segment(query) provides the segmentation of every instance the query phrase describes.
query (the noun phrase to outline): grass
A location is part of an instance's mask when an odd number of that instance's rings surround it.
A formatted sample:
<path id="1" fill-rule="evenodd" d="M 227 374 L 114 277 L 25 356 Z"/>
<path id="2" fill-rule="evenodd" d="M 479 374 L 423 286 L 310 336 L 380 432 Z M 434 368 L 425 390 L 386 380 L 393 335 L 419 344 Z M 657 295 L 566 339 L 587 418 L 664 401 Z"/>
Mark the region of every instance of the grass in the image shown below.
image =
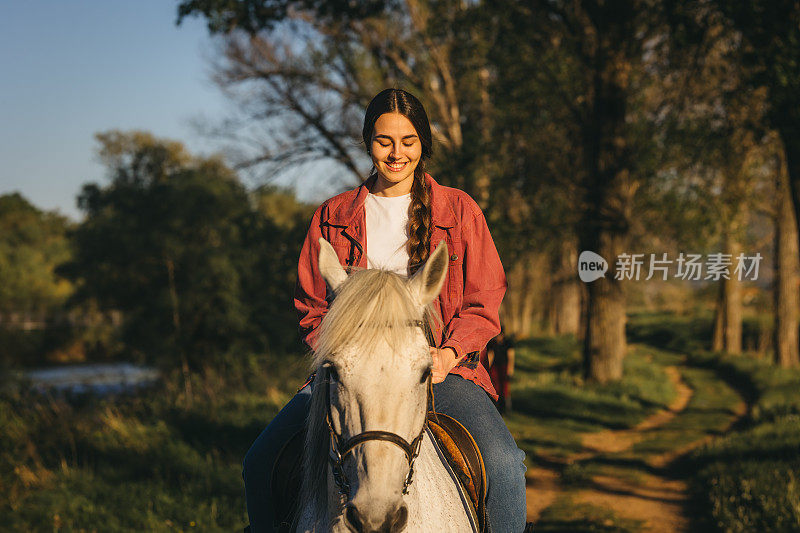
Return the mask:
<path id="1" fill-rule="evenodd" d="M 724 408 L 724 401 L 707 380 L 697 381 L 704 373 L 716 380 L 721 379 L 738 389 L 749 402 L 748 415 L 730 431 L 692 452 L 680 465 L 689 474 L 692 507 L 697 529 L 733 532 L 758 531 L 800 531 L 800 371 L 779 369 L 768 361 L 749 355 L 725 355 L 708 352 L 711 333 L 711 317 L 697 320 L 674 316 L 643 315 L 634 319 L 628 329 L 630 337 L 649 343 L 660 343 L 689 354 L 685 375 L 695 390 L 699 408 L 695 427 L 703 428 L 711 434 L 724 428 L 713 416 L 706 416 L 701 412 L 704 408 L 708 414 Z M 745 328 L 754 331 L 763 324 L 756 317 L 745 323 Z M 692 431 L 690 424 L 677 438 L 688 439 Z M 648 443 L 637 445 L 642 452 Z M 679 447 L 680 440 L 672 444 Z"/>
<path id="2" fill-rule="evenodd" d="M 225 379 L 213 372 L 193 378 L 193 401 L 189 403 L 183 389 L 169 385 L 134 396 L 94 402 L 68 402 L 63 399 L 9 393 L 0 400 L 0 475 L 5 490 L 0 492 L 0 530 L 131 531 L 241 530 L 247 522 L 241 477 L 241 460 L 252 441 L 302 382 L 303 368 L 296 359 L 261 358 L 246 359 L 240 367 Z"/>
<path id="3" fill-rule="evenodd" d="M 735 416 L 735 407 L 741 400 L 741 396 L 717 376 L 712 370 L 685 366 L 681 370 L 683 379 L 692 390 L 692 396 L 687 407 L 674 418 L 665 424 L 648 433 L 647 438 L 635 444 L 632 450 L 636 455 L 657 455 L 681 449 L 694 442 L 704 438 L 717 435 L 724 431 Z"/>
<path id="4" fill-rule="evenodd" d="M 560 499 L 545 510 L 536 525 L 536 532 L 551 533 L 632 533 L 640 531 L 643 525 L 642 521 L 621 518 L 610 510 L 594 505 L 575 503 L 568 497 Z"/>
<path id="5" fill-rule="evenodd" d="M 578 345 L 567 346 L 564 340 L 540 340 L 524 345 L 520 355 L 529 374 L 512 388 L 517 411 L 509 420 L 512 431 L 524 437 L 519 441 L 528 454 L 530 462 L 557 471 L 563 492 L 536 522 L 539 531 L 639 531 L 643 524 L 627 520 L 607 510 L 576 502 L 571 495 L 593 485 L 593 477 L 603 475 L 646 486 L 649 475 L 660 472 L 663 477 L 690 478 L 694 505 L 689 514 L 701 517 L 692 523 L 692 529 L 735 531 L 770 530 L 799 530 L 793 519 L 797 463 L 773 464 L 771 457 L 800 450 L 792 436 L 796 427 L 786 425 L 761 433 L 745 433 L 739 442 L 733 437 L 719 438 L 736 418 L 742 395 L 754 400 L 753 416 L 771 421 L 777 416 L 797 413 L 797 372 L 786 374 L 745 357 L 738 360 L 738 372 L 697 356 L 704 353 L 704 337 L 711 334 L 709 319 L 697 320 L 689 317 L 644 315 L 632 318 L 628 327 L 631 351 L 626 360 L 625 379 L 616 385 L 603 387 L 587 386 L 577 378 L 580 363 Z M 644 438 L 622 452 L 603 453 L 574 461 L 570 457 L 582 452 L 581 434 L 603 430 L 630 428 L 671 402 L 676 392 L 669 386 L 663 369 L 667 366 L 678 367 L 684 382 L 693 390 L 688 406 L 662 425 L 644 433 Z M 706 440 L 714 443 L 703 450 L 720 450 L 731 438 L 729 446 L 751 446 L 751 464 L 742 463 L 751 476 L 763 468 L 762 482 L 734 468 L 733 475 L 744 475 L 745 485 L 730 483 L 721 475 L 730 464 L 706 457 L 712 464 L 705 470 L 697 459 L 676 461 L 662 470 L 654 470 L 648 458 L 679 453 L 688 446 Z M 772 520 L 754 520 L 744 515 L 757 513 L 760 506 L 772 513 Z M 782 495 L 766 490 L 769 478 L 776 479 Z M 746 495 L 756 492 L 761 499 L 758 505 Z M 764 384 L 760 386 L 747 376 L 753 374 Z M 770 448 L 764 446 L 767 441 L 782 443 Z"/>
<path id="6" fill-rule="evenodd" d="M 623 518 L 610 509 L 574 501 L 568 492 L 589 486 L 593 476 L 604 471 L 607 466 L 591 462 L 572 462 L 571 456 L 584 451 L 580 438 L 586 433 L 633 428 L 652 414 L 665 408 L 675 400 L 676 392 L 663 367 L 678 361 L 678 357 L 640 345 L 632 346 L 625 362 L 625 376 L 620 382 L 604 385 L 585 383 L 581 377 L 580 345 L 574 337 L 532 339 L 517 345 L 517 373 L 511 389 L 514 411 L 505 419 L 518 444 L 526 452 L 528 465 L 558 469 L 566 495 L 557 498 L 543 513 L 536 523 L 536 530 L 548 532 L 632 532 L 641 530 L 643 522 Z M 626 470 L 625 475 L 636 475 Z"/>
<path id="7" fill-rule="evenodd" d="M 512 386 L 513 412 L 505 418 L 531 466 L 558 470 L 563 493 L 537 520 L 537 531 L 640 532 L 643 522 L 626 519 L 608 509 L 582 503 L 573 498 L 574 491 L 591 486 L 594 476 L 607 475 L 634 482 L 654 473 L 646 458 L 672 452 L 701 439 L 713 439 L 667 469 L 673 476 L 689 477 L 698 530 L 746 531 L 759 530 L 800 530 L 800 372 L 784 371 L 749 357 L 723 357 L 705 352 L 704 336 L 710 331 L 709 320 L 649 314 L 633 317 L 628 326 L 630 345 L 623 381 L 607 385 L 587 384 L 581 377 L 580 345 L 573 337 L 531 339 L 518 344 L 517 369 Z M 229 369 L 193 377 L 191 403 L 177 379 L 138 395 L 98 401 L 68 401 L 6 390 L 0 399 L 0 530 L 127 531 L 239 530 L 247 523 L 240 463 L 249 445 L 305 378 L 302 363 L 296 358 L 245 357 Z M 628 450 L 571 461 L 571 457 L 584 451 L 581 440 L 586 433 L 631 428 L 672 403 L 677 394 L 664 369 L 675 365 L 694 393 L 686 409 L 660 427 L 651 430 Z M 742 391 L 751 405 L 747 419 L 723 435 L 741 398 L 734 389 Z"/>
<path id="8" fill-rule="evenodd" d="M 183 388 L 169 383 L 136 396 L 96 401 L 69 401 L 20 393 L 6 393 L 0 400 L 0 479 L 7 490 L 0 492 L 0 530 L 127 531 L 240 530 L 246 523 L 240 461 L 250 444 L 302 381 L 305 374 L 299 361 L 252 357 L 221 374 L 209 372 L 192 380 L 193 402 L 188 402 Z M 664 374 L 647 362 L 647 354 L 638 351 L 627 362 L 628 377 L 622 383 L 609 386 L 587 386 L 578 377 L 578 343 L 572 338 L 531 340 L 520 349 L 516 389 L 517 410 L 509 424 L 526 447 L 539 449 L 541 440 L 550 450 L 562 450 L 569 440 L 578 445 L 580 432 L 631 426 L 670 401 L 674 392 L 664 385 Z M 574 511 L 575 520 L 596 525 L 595 531 L 628 531 L 610 512 L 579 504 Z"/>
<path id="9" fill-rule="evenodd" d="M 652 365 L 652 350 L 639 346 L 633 347 L 625 361 L 625 377 L 620 382 L 606 385 L 586 384 L 580 377 L 580 361 L 579 344 L 572 336 L 552 339 L 533 339 L 519 344 L 517 350 L 517 372 L 511 390 L 515 411 L 506 417 L 507 424 L 531 462 L 543 457 L 562 458 L 581 450 L 580 438 L 582 434 L 607 429 L 623 429 L 633 427 L 651 414 L 670 405 L 676 394 L 661 365 Z"/>

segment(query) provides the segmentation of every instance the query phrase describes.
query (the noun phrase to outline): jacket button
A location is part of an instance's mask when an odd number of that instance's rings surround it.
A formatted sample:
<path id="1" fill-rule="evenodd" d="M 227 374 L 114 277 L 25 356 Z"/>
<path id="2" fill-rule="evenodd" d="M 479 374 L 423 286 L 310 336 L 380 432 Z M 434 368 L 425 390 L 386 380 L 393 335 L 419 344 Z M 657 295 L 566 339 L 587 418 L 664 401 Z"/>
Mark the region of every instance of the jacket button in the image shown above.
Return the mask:
<path id="1" fill-rule="evenodd" d="M 457 254 L 453 254 L 450 256 L 450 260 L 452 261 L 456 261 L 458 259 L 458 255 Z"/>

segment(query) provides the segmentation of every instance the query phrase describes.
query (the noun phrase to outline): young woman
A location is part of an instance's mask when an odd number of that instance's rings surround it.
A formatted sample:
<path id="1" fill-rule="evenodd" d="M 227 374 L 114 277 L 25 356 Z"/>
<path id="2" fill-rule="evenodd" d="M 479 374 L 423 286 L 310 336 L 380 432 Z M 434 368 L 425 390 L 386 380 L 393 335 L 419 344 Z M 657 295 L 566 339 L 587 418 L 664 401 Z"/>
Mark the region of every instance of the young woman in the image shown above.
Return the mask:
<path id="1" fill-rule="evenodd" d="M 483 455 L 487 476 L 487 516 L 492 533 L 512 533 L 524 531 L 526 523 L 524 451 L 519 450 L 490 398 L 497 398 L 486 369 L 479 363 L 479 353 L 500 330 L 498 311 L 507 286 L 503 268 L 483 215 L 477 204 L 463 191 L 438 185 L 424 169 L 432 151 L 431 129 L 425 110 L 417 98 L 400 89 L 387 89 L 376 95 L 367 107 L 362 135 L 375 169 L 360 187 L 329 199 L 316 210 L 300 255 L 297 286 L 294 302 L 300 318 L 300 330 L 306 344 L 314 349 L 317 329 L 327 309 L 327 287 L 318 269 L 319 236 L 331 243 L 343 265 L 365 268 L 384 268 L 407 276 L 416 271 L 443 238 L 451 255 L 446 281 L 434 306 L 442 322 L 432 333 L 433 383 L 436 410 L 454 417 L 470 431 Z M 310 398 L 310 385 L 306 385 L 279 413 L 250 448 L 244 462 L 244 476 L 249 517 L 253 531 L 270 531 L 275 519 L 271 505 L 269 472 L 283 444 L 303 426 Z"/>

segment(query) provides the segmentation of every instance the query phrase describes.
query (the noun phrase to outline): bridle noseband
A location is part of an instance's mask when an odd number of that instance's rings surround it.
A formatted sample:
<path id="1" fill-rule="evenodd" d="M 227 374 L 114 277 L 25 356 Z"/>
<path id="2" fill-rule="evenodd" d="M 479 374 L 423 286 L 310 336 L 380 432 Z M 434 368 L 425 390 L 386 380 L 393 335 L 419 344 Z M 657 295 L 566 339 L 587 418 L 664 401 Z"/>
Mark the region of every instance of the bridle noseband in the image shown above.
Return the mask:
<path id="1" fill-rule="evenodd" d="M 343 468 L 343 462 L 357 446 L 369 441 L 384 441 L 392 443 L 401 448 L 405 454 L 409 466 L 409 470 L 403 485 L 403 494 L 408 494 L 408 488 L 413 481 L 414 463 L 420 451 L 421 444 L 427 424 L 427 417 L 420 432 L 410 443 L 400 436 L 391 432 L 379 430 L 365 431 L 350 438 L 343 442 L 341 435 L 337 434 L 332 425 L 330 395 L 330 365 L 322 365 L 323 373 L 322 380 L 325 385 L 326 409 L 326 418 L 331 440 L 329 458 L 335 483 L 339 490 L 340 494 L 350 497 L 350 485 Z M 432 397 L 432 377 L 428 376 L 426 409 Z M 422 327 L 421 321 L 415 321 L 413 325 Z"/>

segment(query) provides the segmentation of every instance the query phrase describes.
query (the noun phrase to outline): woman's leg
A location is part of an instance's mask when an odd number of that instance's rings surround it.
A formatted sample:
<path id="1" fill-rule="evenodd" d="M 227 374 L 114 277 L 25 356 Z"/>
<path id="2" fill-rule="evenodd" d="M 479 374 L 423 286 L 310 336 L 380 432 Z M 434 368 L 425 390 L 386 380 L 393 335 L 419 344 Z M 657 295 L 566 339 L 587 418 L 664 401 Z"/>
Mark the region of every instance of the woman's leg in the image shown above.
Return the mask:
<path id="1" fill-rule="evenodd" d="M 273 532 L 275 518 L 270 486 L 272 469 L 278 454 L 286 442 L 304 426 L 309 407 L 311 395 L 311 385 L 306 385 L 280 411 L 255 441 L 246 454 L 243 464 L 243 474 L 247 509 L 252 533 Z"/>
<path id="2" fill-rule="evenodd" d="M 488 394 L 476 384 L 455 374 L 449 374 L 445 380 L 433 387 L 436 411 L 446 414 L 454 418 L 467 428 L 476 442 L 482 454 L 487 474 L 487 514 L 491 533 L 516 533 L 524 531 L 526 523 L 525 478 L 524 452 L 519 449 Z"/>

